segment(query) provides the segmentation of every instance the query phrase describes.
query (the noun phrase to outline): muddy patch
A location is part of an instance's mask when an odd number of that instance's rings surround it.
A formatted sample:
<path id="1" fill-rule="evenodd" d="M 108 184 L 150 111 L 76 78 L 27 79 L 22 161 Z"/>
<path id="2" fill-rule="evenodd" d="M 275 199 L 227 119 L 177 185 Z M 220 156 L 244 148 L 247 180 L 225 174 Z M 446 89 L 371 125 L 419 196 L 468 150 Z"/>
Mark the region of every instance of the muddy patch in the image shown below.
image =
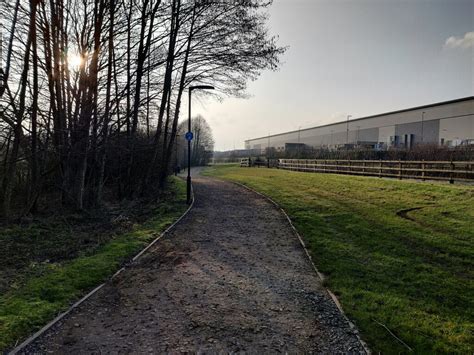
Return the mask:
<path id="1" fill-rule="evenodd" d="M 414 222 L 418 222 L 414 218 L 408 215 L 408 213 L 415 211 L 420 210 L 426 207 L 427 206 L 423 206 L 419 207 L 415 207 L 401 210 L 396 212 L 396 215 L 404 219 L 409 220 Z"/>

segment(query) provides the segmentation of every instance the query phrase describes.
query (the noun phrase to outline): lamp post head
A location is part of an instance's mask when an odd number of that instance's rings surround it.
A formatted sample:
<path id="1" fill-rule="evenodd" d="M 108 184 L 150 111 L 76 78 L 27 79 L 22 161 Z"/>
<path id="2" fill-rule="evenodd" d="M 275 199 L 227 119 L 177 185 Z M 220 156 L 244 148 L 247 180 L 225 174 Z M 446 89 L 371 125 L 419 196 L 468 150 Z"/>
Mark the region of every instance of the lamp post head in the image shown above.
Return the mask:
<path id="1" fill-rule="evenodd" d="M 214 90 L 215 88 L 214 86 L 208 85 L 198 85 L 194 86 L 190 86 L 189 88 L 189 91 L 196 90 L 206 90 L 204 89 L 210 90 Z"/>

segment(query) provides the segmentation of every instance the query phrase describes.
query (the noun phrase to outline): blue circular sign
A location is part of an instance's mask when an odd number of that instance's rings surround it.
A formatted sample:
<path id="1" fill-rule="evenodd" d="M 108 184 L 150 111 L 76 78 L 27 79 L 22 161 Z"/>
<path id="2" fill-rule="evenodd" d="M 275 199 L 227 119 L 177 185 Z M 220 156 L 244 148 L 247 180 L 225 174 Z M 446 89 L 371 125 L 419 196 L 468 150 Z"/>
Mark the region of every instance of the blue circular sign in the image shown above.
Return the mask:
<path id="1" fill-rule="evenodd" d="M 187 141 L 191 141 L 193 138 L 193 133 L 191 132 L 187 132 L 185 135 L 185 137 Z"/>

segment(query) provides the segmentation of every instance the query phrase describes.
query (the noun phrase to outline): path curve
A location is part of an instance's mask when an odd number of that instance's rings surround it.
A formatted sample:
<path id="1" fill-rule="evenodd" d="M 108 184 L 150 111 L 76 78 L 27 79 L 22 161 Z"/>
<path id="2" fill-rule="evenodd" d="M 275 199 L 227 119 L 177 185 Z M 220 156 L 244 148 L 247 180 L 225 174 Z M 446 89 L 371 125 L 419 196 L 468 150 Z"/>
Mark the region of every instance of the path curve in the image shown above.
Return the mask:
<path id="1" fill-rule="evenodd" d="M 60 354 L 121 353 L 236 352 L 263 353 L 287 352 L 292 353 L 326 353 L 345 352 L 364 353 L 364 349 L 346 320 L 327 293 L 284 215 L 267 200 L 248 190 L 231 183 L 203 177 L 193 179 L 196 199 L 194 208 L 165 238 L 152 248 L 138 261 L 25 349 L 22 353 L 56 353 Z"/>

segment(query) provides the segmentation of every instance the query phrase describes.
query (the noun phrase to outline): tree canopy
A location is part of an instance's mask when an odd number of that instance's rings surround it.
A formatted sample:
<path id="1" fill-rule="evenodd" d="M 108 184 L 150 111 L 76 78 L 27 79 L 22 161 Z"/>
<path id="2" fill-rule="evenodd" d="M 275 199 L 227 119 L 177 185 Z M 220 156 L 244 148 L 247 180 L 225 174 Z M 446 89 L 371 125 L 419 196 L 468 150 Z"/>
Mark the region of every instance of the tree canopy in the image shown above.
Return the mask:
<path id="1" fill-rule="evenodd" d="M 162 187 L 172 166 L 183 94 L 192 83 L 212 83 L 216 88 L 216 96 L 243 96 L 248 80 L 256 80 L 263 70 L 277 70 L 279 58 L 285 49 L 278 46 L 276 37 L 270 35 L 267 28 L 267 10 L 271 1 L 230 2 L 139 0 L 15 0 L 0 3 L 0 13 L 3 18 L 4 46 L 3 85 L 0 89 L 0 156 L 2 160 L 0 169 L 2 214 L 5 218 L 15 213 L 22 215 L 35 211 L 45 199 L 54 201 L 55 205 L 81 209 L 102 204 L 104 188 L 110 188 L 119 199 L 136 197 L 150 188 L 150 179 L 158 178 Z"/>

